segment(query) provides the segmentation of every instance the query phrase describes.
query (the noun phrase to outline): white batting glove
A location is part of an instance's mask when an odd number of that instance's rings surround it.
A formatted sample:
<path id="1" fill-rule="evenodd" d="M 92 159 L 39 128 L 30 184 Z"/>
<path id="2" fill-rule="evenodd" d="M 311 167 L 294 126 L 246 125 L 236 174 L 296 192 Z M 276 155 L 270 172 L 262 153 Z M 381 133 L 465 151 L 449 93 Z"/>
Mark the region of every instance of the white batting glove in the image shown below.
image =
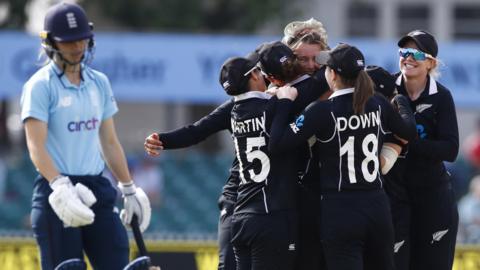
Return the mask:
<path id="1" fill-rule="evenodd" d="M 134 214 L 138 217 L 139 225 L 141 232 L 145 231 L 149 225 L 151 217 L 151 208 L 149 200 L 146 194 L 141 188 L 137 188 L 132 181 L 128 183 L 119 182 L 118 187 L 122 193 L 122 197 L 124 198 L 124 209 L 121 210 L 120 215 L 122 222 L 125 226 L 129 226 L 131 222 L 133 214 Z"/>
<path id="2" fill-rule="evenodd" d="M 86 206 L 91 207 L 97 200 L 93 193 L 89 188 L 84 185 L 80 183 L 78 183 L 75 185 L 75 189 L 80 199 Z"/>
<path id="3" fill-rule="evenodd" d="M 70 180 L 67 176 L 62 176 L 49 183 L 53 191 L 49 196 L 48 200 L 52 208 L 56 214 L 65 225 L 69 227 L 77 227 L 87 225 L 93 223 L 95 215 L 85 202 L 79 197 L 77 189 L 73 186 Z M 78 188 L 83 190 L 81 196 L 89 203 L 96 201 L 95 197 L 88 188 L 80 184 L 82 187 Z"/>

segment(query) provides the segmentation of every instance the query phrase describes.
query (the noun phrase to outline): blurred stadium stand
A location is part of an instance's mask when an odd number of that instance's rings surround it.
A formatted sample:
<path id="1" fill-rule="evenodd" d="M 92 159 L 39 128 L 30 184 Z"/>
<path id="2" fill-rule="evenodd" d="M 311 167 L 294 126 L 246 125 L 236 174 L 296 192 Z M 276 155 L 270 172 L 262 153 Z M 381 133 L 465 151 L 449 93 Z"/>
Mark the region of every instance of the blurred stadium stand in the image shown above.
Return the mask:
<path id="1" fill-rule="evenodd" d="M 164 176 L 164 187 L 162 191 L 161 206 L 152 209 L 152 222 L 147 232 L 151 238 L 176 239 L 182 238 L 195 239 L 214 239 L 216 235 L 218 215 L 217 200 L 227 176 L 232 157 L 220 154 L 213 155 L 195 151 L 186 153 L 182 152 L 166 153 L 159 158 L 158 166 L 162 169 Z M 0 220 L 0 227 L 3 231 L 18 234 L 22 234 L 21 230 L 30 230 L 29 218 L 33 180 L 37 174 L 26 152 L 21 157 L 10 161 L 7 167 L 5 194 L 0 204 L 0 212 L 3 216 Z M 120 201 L 117 206 L 121 207 Z"/>

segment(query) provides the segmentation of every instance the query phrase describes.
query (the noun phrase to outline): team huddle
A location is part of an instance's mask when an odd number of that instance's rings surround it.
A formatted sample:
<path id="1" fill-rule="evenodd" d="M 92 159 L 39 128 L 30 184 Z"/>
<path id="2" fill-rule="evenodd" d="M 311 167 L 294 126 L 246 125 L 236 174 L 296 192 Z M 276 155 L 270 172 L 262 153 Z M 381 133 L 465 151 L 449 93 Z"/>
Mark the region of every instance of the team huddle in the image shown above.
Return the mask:
<path id="1" fill-rule="evenodd" d="M 216 132 L 228 130 L 231 134 L 236 155 L 219 201 L 219 269 L 286 269 L 367 269 L 452 269 L 458 218 L 449 176 L 442 161 L 454 161 L 458 152 L 458 130 L 454 104 L 450 91 L 436 81 L 438 46 L 432 34 L 419 30 L 412 31 L 399 40 L 399 73 L 391 74 L 379 66 L 366 66 L 362 52 L 352 45 L 342 43 L 329 50 L 325 30 L 320 22 L 311 19 L 287 24 L 283 40 L 261 44 L 247 56 L 230 58 L 221 67 L 219 80 L 226 93 L 232 97 L 209 114 L 193 124 L 168 132 L 153 133 L 144 140 L 147 154 L 158 157 L 162 150 L 187 147 L 200 142 Z"/>
<path id="2" fill-rule="evenodd" d="M 145 151 L 152 156 L 158 156 L 164 150 L 191 146 L 220 131 L 230 131 L 235 152 L 229 175 L 218 202 L 220 212 L 218 228 L 219 252 L 219 269 L 235 270 L 320 270 L 452 269 L 458 216 L 449 175 L 442 161 L 454 161 L 458 152 L 458 129 L 454 103 L 449 90 L 436 81 L 438 45 L 431 33 L 420 30 L 412 31 L 398 40 L 400 73 L 391 74 L 379 66 L 367 66 L 362 52 L 353 45 L 342 43 L 330 50 L 324 26 L 318 20 L 294 21 L 286 26 L 283 40 L 263 43 L 246 56 L 227 59 L 220 69 L 219 83 L 231 98 L 195 123 L 169 132 L 153 133 L 145 139 Z M 22 114 L 30 156 L 39 173 L 35 180 L 31 215 L 34 234 L 40 250 L 42 269 L 85 269 L 84 251 L 94 269 L 159 269 L 140 259 L 128 264 L 129 249 L 126 229 L 137 216 L 140 230 L 146 230 L 150 222 L 151 210 L 149 200 L 141 188 L 137 188 L 129 173 L 124 153 L 116 134 L 113 117 L 118 110 L 108 78 L 88 66 L 94 46 L 93 27 L 82 8 L 75 4 L 60 3 L 50 8 L 46 15 L 42 43 L 48 63 L 30 78 L 24 87 L 21 100 Z M 106 164 L 112 172 L 124 199 L 124 208 L 119 214 L 113 210 L 117 191 L 102 174 Z"/>

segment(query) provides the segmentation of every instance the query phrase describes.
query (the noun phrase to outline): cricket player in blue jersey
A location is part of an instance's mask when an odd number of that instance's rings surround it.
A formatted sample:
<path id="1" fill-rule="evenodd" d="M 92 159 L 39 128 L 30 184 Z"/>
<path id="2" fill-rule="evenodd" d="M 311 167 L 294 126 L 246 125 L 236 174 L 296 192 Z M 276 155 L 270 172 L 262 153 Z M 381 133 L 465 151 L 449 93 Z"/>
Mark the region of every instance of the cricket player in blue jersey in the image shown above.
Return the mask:
<path id="1" fill-rule="evenodd" d="M 108 78 L 104 74 L 92 69 L 87 66 L 94 47 L 92 28 L 83 9 L 75 4 L 60 3 L 50 8 L 47 12 L 44 23 L 44 30 L 41 34 L 43 48 L 50 61 L 33 75 L 24 85 L 21 101 L 22 110 L 21 115 L 25 128 L 27 144 L 31 159 L 39 173 L 34 183 L 31 218 L 33 231 L 40 251 L 42 269 L 53 269 L 64 261 L 77 258 L 82 260 L 85 252 L 94 269 L 111 270 L 123 269 L 128 263 L 129 255 L 128 237 L 123 224 L 129 224 L 134 214 L 138 216 L 141 230 L 145 230 L 150 223 L 151 210 L 149 201 L 142 189 L 136 187 L 129 173 L 125 156 L 116 134 L 113 117 L 118 110 Z M 124 197 L 124 208 L 119 215 L 113 210 L 117 192 L 108 179 L 101 175 L 106 163 L 119 182 L 118 186 Z"/>

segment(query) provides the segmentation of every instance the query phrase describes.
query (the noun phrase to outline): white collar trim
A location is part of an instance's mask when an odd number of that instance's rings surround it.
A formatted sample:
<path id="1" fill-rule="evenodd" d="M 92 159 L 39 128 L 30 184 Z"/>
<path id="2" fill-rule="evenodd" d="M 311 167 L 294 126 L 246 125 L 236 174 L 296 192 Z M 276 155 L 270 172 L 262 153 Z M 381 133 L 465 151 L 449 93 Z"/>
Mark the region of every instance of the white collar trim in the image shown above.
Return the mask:
<path id="1" fill-rule="evenodd" d="M 354 88 L 345 88 L 347 89 L 342 89 L 334 91 L 330 96 L 328 99 L 332 99 L 339 96 L 353 93 L 354 92 Z"/>
<path id="2" fill-rule="evenodd" d="M 234 96 L 234 102 L 239 101 L 251 98 L 270 99 L 272 96 L 263 92 L 257 91 L 251 91 L 244 93 Z"/>
<path id="3" fill-rule="evenodd" d="M 286 84 L 287 85 L 291 86 L 296 84 L 309 78 L 311 76 L 307 74 L 304 75 Z"/>
<path id="4" fill-rule="evenodd" d="M 429 88 L 429 95 L 432 95 L 438 93 L 437 84 L 435 80 L 436 79 L 433 79 L 430 75 L 429 77 L 430 81 Z"/>
<path id="5" fill-rule="evenodd" d="M 429 95 L 432 95 L 438 93 L 437 83 L 434 78 L 432 78 L 429 74 Z M 396 80 L 396 84 L 397 86 L 401 86 L 402 80 L 402 74 L 400 74 Z"/>

